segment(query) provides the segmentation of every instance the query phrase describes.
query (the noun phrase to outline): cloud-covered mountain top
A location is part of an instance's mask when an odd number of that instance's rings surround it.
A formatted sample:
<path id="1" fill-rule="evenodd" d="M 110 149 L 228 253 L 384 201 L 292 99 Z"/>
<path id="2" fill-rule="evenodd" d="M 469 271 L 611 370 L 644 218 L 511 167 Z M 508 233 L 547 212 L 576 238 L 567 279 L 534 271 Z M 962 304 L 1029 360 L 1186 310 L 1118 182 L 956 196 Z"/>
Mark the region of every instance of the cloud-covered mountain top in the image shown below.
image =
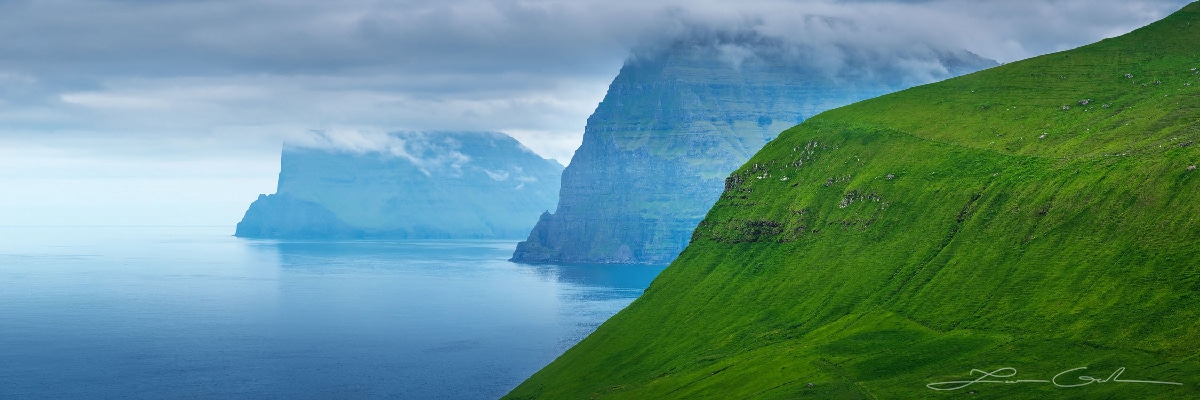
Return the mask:
<path id="1" fill-rule="evenodd" d="M 333 130 L 314 130 L 290 137 L 285 144 L 285 152 L 313 151 L 381 158 L 385 160 L 403 160 L 429 177 L 435 174 L 461 177 L 464 170 L 487 176 L 495 181 L 506 181 L 510 178 L 517 182 L 533 179 L 523 174 L 524 169 L 514 162 L 528 163 L 535 159 L 542 159 L 547 168 L 563 168 L 557 161 L 542 158 L 512 137 L 500 132 L 419 132 L 415 131 L 377 132 L 349 129 Z"/>

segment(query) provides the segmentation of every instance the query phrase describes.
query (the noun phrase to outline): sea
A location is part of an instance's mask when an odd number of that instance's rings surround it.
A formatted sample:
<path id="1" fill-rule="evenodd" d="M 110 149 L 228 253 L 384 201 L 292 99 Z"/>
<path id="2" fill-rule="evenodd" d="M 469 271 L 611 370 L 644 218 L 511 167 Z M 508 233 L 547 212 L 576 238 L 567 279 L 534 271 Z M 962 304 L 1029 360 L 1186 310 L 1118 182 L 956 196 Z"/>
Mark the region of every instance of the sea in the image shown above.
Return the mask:
<path id="1" fill-rule="evenodd" d="M 515 241 L 459 240 L 309 242 L 235 239 L 229 227 L 0 227 L 0 399 L 495 399 L 503 395 L 586 336 L 641 294 L 664 266 L 534 266 L 508 263 Z"/>

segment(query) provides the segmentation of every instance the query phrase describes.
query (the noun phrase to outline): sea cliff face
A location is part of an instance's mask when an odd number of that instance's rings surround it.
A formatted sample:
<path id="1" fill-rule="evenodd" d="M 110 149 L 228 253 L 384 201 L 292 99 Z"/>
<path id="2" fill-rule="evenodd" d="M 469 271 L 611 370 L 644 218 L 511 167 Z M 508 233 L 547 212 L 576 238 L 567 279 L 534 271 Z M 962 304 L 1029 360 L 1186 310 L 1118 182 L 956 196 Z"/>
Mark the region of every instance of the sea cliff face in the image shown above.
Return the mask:
<path id="1" fill-rule="evenodd" d="M 722 191 L 724 178 L 780 132 L 822 111 L 939 78 L 945 78 L 988 67 L 996 64 L 967 52 L 930 52 L 910 57 L 940 66 L 935 74 L 923 78 L 889 64 L 874 66 L 866 61 L 832 70 L 811 55 L 797 54 L 797 48 L 781 41 L 746 33 L 714 33 L 635 51 L 610 86 L 603 101 L 588 120 L 582 144 L 564 173 L 557 212 L 542 215 L 526 241 L 519 243 L 511 260 L 526 263 L 669 263 L 685 247 L 692 232 Z"/>
<path id="2" fill-rule="evenodd" d="M 519 238 L 526 234 L 540 213 L 553 209 L 557 197 L 562 166 L 555 161 L 541 158 L 509 136 L 499 133 L 397 133 L 388 135 L 384 145 L 369 149 L 355 148 L 286 146 L 282 154 L 280 177 L 276 194 L 259 196 L 238 225 L 235 235 L 239 237 L 329 239 L 352 238 Z"/>
<path id="3" fill-rule="evenodd" d="M 687 249 L 630 305 L 509 394 L 510 399 L 1051 399 L 1200 399 L 1200 323 L 1200 108 L 1200 1 L 1163 20 L 1120 37 L 878 97 L 824 113 L 786 131 L 728 177 L 726 189 L 697 228 Z"/>

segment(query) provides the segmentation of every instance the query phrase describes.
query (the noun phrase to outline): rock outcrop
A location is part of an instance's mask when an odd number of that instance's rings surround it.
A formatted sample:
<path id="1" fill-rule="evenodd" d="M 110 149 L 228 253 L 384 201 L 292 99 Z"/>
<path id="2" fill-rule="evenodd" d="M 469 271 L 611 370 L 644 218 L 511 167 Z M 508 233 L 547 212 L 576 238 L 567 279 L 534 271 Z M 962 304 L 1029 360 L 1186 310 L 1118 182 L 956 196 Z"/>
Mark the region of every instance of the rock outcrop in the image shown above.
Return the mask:
<path id="1" fill-rule="evenodd" d="M 587 123 L 582 144 L 563 174 L 558 209 L 552 214 L 543 214 L 527 239 L 516 247 L 512 261 L 528 263 L 669 263 L 685 247 L 694 228 L 722 192 L 724 178 L 780 132 L 822 111 L 929 81 L 959 75 L 997 64 L 967 52 L 925 52 L 885 55 L 908 63 L 881 61 L 872 55 L 844 60 L 845 64 L 831 69 L 829 61 L 805 52 L 806 48 L 752 33 L 707 33 L 654 48 L 635 50 L 610 86 L 605 97 Z M 899 64 L 934 66 L 920 71 L 900 69 Z"/>
<path id="2" fill-rule="evenodd" d="M 288 144 L 282 153 L 281 170 L 276 194 L 260 196 L 251 206 L 237 228 L 235 236 L 255 238 L 330 239 L 365 238 L 521 238 L 528 232 L 538 214 L 553 208 L 557 197 L 562 167 L 558 162 L 541 158 L 509 136 L 499 133 L 439 133 L 391 133 L 373 148 L 305 147 Z"/>

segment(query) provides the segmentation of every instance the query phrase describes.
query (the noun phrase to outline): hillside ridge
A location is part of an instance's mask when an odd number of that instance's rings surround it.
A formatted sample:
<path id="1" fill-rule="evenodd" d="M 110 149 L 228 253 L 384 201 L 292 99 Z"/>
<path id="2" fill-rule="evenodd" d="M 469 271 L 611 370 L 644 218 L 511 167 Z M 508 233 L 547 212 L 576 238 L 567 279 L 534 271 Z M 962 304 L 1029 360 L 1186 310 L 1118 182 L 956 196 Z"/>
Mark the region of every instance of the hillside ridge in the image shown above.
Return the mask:
<path id="1" fill-rule="evenodd" d="M 894 93 L 824 112 L 781 134 L 725 180 L 724 191 L 692 235 L 690 244 L 635 302 L 509 394 L 509 398 L 975 398 L 1200 398 L 1200 364 L 1194 345 L 1200 338 L 1200 169 L 1200 46 L 1200 3 L 1192 3 L 1164 19 L 1120 37 Z M 985 372 L 1042 383 L 950 385 L 978 378 Z"/>

